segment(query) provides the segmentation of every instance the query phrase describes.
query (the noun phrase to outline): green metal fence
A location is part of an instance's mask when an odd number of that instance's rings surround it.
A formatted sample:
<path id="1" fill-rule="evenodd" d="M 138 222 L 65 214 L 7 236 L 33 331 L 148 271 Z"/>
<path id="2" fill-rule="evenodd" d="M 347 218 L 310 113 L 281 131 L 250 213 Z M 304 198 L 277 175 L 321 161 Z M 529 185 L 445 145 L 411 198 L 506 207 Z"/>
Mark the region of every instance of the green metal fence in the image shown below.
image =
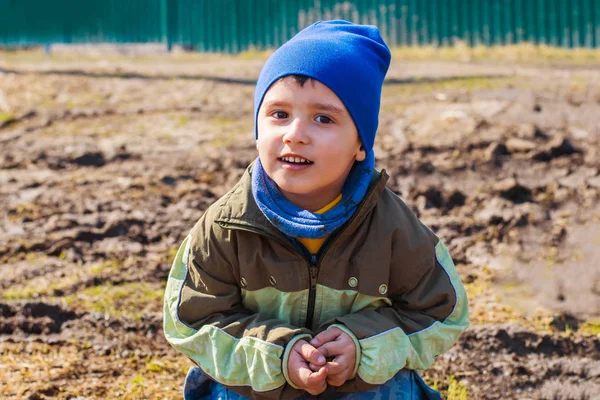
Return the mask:
<path id="1" fill-rule="evenodd" d="M 0 45 L 25 45 L 59 43 L 138 43 L 161 42 L 170 46 L 174 44 L 201 51 L 222 52 L 238 52 L 252 48 L 261 49 L 277 47 L 305 26 L 320 19 L 344 19 L 378 26 L 390 46 L 453 45 L 458 39 L 470 45 L 505 45 L 525 42 L 565 47 L 600 48 L 600 0 L 363 0 L 347 1 L 325 0 L 57 0 L 50 1 L 31 0 L 0 0 Z"/>
<path id="2" fill-rule="evenodd" d="M 88 43 L 111 42 L 123 43 L 134 42 L 160 42 L 165 40 L 162 30 L 161 19 L 161 0 L 52 0 L 48 1 L 36 0 L 0 0 L 0 44 L 13 45 L 28 45 L 58 43 Z"/>

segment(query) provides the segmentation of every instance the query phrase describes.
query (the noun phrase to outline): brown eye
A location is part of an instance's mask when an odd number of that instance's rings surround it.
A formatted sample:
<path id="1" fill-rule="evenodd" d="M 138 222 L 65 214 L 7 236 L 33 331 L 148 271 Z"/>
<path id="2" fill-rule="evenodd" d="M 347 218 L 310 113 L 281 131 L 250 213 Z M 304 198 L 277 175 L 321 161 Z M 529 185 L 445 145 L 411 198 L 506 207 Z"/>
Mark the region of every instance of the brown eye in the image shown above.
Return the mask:
<path id="1" fill-rule="evenodd" d="M 320 115 L 316 117 L 316 121 L 323 124 L 328 124 L 333 122 L 329 117 L 322 115 Z"/>
<path id="2" fill-rule="evenodd" d="M 277 119 L 284 119 L 288 117 L 288 114 L 286 112 L 280 111 L 276 111 L 272 113 L 272 116 Z"/>

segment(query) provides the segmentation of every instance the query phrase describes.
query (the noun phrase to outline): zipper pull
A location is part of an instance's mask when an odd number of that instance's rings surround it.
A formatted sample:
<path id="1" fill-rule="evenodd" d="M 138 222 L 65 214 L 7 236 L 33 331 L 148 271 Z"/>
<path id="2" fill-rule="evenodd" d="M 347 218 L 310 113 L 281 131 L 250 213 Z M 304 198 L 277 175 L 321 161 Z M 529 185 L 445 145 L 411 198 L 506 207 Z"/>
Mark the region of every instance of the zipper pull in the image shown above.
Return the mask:
<path id="1" fill-rule="evenodd" d="M 317 261 L 317 255 L 315 254 L 311 254 L 311 265 L 314 267 L 316 267 Z"/>
<path id="2" fill-rule="evenodd" d="M 310 270 L 310 279 L 311 283 L 310 285 L 312 290 L 316 290 L 317 283 L 318 269 L 315 267 L 311 267 Z"/>

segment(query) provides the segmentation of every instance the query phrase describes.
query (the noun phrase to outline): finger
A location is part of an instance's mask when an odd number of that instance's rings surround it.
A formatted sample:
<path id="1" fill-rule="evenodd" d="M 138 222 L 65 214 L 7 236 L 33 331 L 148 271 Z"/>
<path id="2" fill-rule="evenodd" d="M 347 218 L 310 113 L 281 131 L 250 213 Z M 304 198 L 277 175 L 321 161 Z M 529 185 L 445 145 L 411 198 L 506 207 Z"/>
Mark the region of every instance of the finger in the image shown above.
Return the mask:
<path id="1" fill-rule="evenodd" d="M 304 387 L 308 385 L 308 382 L 310 377 L 313 372 L 304 364 L 297 369 L 297 374 Z"/>
<path id="2" fill-rule="evenodd" d="M 340 372 L 337 373 L 333 373 L 329 368 L 328 370 L 327 383 L 332 386 L 340 386 L 344 384 L 349 378 L 352 370 L 351 368 L 341 368 Z"/>
<path id="3" fill-rule="evenodd" d="M 345 355 L 349 357 L 351 356 L 352 352 L 356 352 L 355 346 L 353 349 L 354 344 L 350 345 L 350 346 L 346 343 L 338 341 L 332 341 L 325 343 L 316 349 L 325 357 L 333 357 L 341 355 Z"/>
<path id="4" fill-rule="evenodd" d="M 326 360 L 322 353 L 314 347 L 305 341 L 300 341 L 301 343 L 300 347 L 299 352 L 306 361 L 313 364 L 321 366 L 325 364 Z"/>
<path id="5" fill-rule="evenodd" d="M 329 377 L 340 374 L 349 369 L 349 367 L 347 363 L 343 362 L 345 360 L 341 360 L 342 362 L 338 361 L 341 357 L 337 357 L 334 361 L 330 362 L 329 361 L 326 365 Z"/>
<path id="6" fill-rule="evenodd" d="M 314 396 L 318 396 L 319 395 L 325 391 L 327 387 L 327 385 L 326 380 L 323 384 L 317 387 L 313 388 L 305 388 L 305 391 L 310 394 Z"/>
<path id="7" fill-rule="evenodd" d="M 312 372 L 308 377 L 308 381 L 307 379 L 308 386 L 316 386 L 327 383 L 326 382 L 327 375 L 329 370 L 325 367 L 321 367 L 317 372 Z"/>
<path id="8" fill-rule="evenodd" d="M 341 386 L 345 383 L 349 376 L 345 373 L 344 373 L 336 375 L 327 377 L 327 384 L 337 387 Z"/>
<path id="9" fill-rule="evenodd" d="M 327 371 L 327 367 L 321 367 L 318 371 L 314 372 L 305 366 L 303 366 L 298 369 L 298 376 L 303 388 L 318 388 L 324 385 L 326 386 Z"/>
<path id="10" fill-rule="evenodd" d="M 316 335 L 310 342 L 311 345 L 318 347 L 328 342 L 335 340 L 339 337 L 342 332 L 339 328 L 334 327 L 326 330 Z"/>
<path id="11" fill-rule="evenodd" d="M 309 363 L 309 368 L 314 372 L 318 372 L 323 366 L 312 364 L 314 363 Z"/>
<path id="12" fill-rule="evenodd" d="M 311 389 L 307 388 L 306 391 L 308 393 L 314 396 L 317 396 L 324 392 L 327 386 L 326 383 L 323 386 L 316 389 Z"/>
<path id="13" fill-rule="evenodd" d="M 313 395 L 317 395 L 322 393 L 326 389 L 327 385 L 327 367 L 322 367 L 318 372 L 314 372 L 308 377 L 307 382 L 306 391 Z"/>
<path id="14" fill-rule="evenodd" d="M 292 351 L 289 358 L 288 365 L 288 371 L 291 379 L 293 383 L 302 388 L 306 386 L 306 381 L 311 371 L 307 372 L 308 366 L 301 354 L 296 351 Z"/>
<path id="15" fill-rule="evenodd" d="M 350 367 L 343 357 L 343 356 L 335 358 L 333 361 L 325 363 L 325 367 L 327 367 L 328 376 L 336 375 L 344 372 L 345 371 L 349 371 Z M 309 368 L 314 372 L 318 371 L 323 367 L 310 363 Z"/>

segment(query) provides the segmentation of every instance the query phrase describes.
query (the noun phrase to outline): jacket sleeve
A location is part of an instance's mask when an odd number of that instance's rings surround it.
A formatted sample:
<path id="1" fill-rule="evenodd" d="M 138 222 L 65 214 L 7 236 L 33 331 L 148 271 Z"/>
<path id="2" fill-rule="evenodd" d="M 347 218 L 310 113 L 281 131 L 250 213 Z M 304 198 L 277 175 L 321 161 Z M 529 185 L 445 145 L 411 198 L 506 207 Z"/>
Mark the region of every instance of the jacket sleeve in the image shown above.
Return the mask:
<path id="1" fill-rule="evenodd" d="M 304 392 L 295 389 L 288 381 L 287 360 L 291 348 L 298 339 L 313 337 L 310 331 L 292 326 L 283 321 L 266 317 L 245 308 L 242 303 L 241 292 L 233 265 L 235 242 L 231 232 L 201 219 L 179 248 L 169 275 L 164 300 L 164 333 L 167 340 L 174 348 L 187 356 L 214 380 L 241 394 L 251 398 L 264 398 L 283 399 L 297 397 Z"/>
<path id="2" fill-rule="evenodd" d="M 453 346 L 462 332 L 468 328 L 469 324 L 468 306 L 466 292 L 445 245 L 431 233 L 432 239 L 428 244 L 430 251 L 420 252 L 421 265 L 414 264 L 415 284 L 411 283 L 409 288 L 402 288 L 401 280 L 391 277 L 387 295 L 389 305 L 369 310 L 365 310 L 339 317 L 327 322 L 319 330 L 327 329 L 333 326 L 344 327 L 357 345 L 357 364 L 355 370 L 355 377 L 336 390 L 343 391 L 362 391 L 384 383 L 390 379 L 401 369 L 424 370 L 431 366 L 436 356 L 446 351 Z M 395 262 L 402 264 L 401 254 L 395 256 Z"/>

